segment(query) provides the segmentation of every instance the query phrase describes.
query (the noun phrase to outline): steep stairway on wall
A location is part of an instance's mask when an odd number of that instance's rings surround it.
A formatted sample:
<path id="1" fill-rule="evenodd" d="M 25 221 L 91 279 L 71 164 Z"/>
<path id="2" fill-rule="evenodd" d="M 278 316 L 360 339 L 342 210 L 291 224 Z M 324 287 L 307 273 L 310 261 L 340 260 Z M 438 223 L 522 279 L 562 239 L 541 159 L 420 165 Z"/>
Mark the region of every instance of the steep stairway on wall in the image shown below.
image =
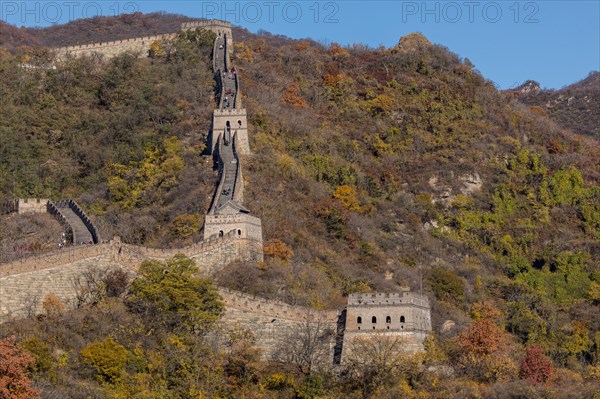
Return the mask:
<path id="1" fill-rule="evenodd" d="M 212 212 L 218 209 L 234 198 L 234 193 L 237 177 L 238 179 L 238 158 L 234 148 L 235 138 L 235 132 L 232 126 L 228 125 L 220 135 L 218 149 L 218 154 L 221 170 L 221 183 L 216 193 L 213 203 Z M 216 38 L 215 50 L 217 52 L 214 65 L 216 73 L 221 82 L 221 88 L 219 109 L 231 109 L 235 107 L 237 94 L 236 89 L 236 83 L 237 75 L 230 70 L 227 70 L 227 38 L 225 34 Z"/>
<path id="2" fill-rule="evenodd" d="M 95 226 L 82 209 L 73 199 L 61 201 L 56 202 L 48 201 L 47 207 L 47 211 L 64 226 L 65 230 L 66 240 L 65 244 L 73 243 L 73 245 L 90 244 L 98 244 L 100 240 Z"/>
<path id="3" fill-rule="evenodd" d="M 72 209 L 67 206 L 63 205 L 64 206 L 57 206 L 58 209 L 68 222 L 72 229 L 73 233 L 73 244 L 75 245 L 93 243 L 92 234 L 82 220 Z"/>

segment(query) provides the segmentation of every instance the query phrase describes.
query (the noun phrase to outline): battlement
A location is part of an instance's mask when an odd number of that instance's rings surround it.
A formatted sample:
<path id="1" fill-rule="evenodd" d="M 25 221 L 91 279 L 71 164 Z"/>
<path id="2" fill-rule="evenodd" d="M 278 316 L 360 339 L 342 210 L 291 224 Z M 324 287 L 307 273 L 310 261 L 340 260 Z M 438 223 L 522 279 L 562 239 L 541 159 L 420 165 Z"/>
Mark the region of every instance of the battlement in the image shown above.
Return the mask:
<path id="1" fill-rule="evenodd" d="M 237 253 L 234 257 L 241 257 L 240 260 L 258 257 L 262 258 L 262 250 L 254 247 L 245 239 L 238 234 L 237 230 L 231 230 L 224 234 L 213 234 L 201 242 L 182 248 L 153 248 L 123 243 L 117 238 L 105 243 L 97 245 L 85 245 L 73 247 L 67 247 L 53 251 L 20 259 L 6 264 L 0 264 L 0 277 L 8 276 L 47 269 L 90 258 L 105 257 L 113 260 L 115 264 L 136 271 L 141 261 L 145 259 L 153 259 L 162 260 L 171 258 L 178 254 L 182 254 L 189 257 L 197 258 L 204 254 L 218 251 L 224 247 L 235 244 Z M 248 250 L 256 252 L 252 255 Z"/>
<path id="2" fill-rule="evenodd" d="M 414 292 L 403 292 L 401 293 L 377 293 L 355 294 L 350 294 L 348 298 L 348 306 L 394 306 L 411 304 L 426 307 L 430 307 L 428 297 Z"/>
<path id="3" fill-rule="evenodd" d="M 170 40 L 176 37 L 176 33 L 169 33 L 160 35 L 131 38 L 104 42 L 100 42 L 56 48 L 53 50 L 60 56 L 62 56 L 70 53 L 76 55 L 80 53 L 90 53 L 96 51 L 102 53 L 107 53 L 110 49 L 111 53 L 129 51 L 142 51 L 147 50 L 152 43 L 157 40 Z M 105 54 L 111 56 L 116 54 Z"/>
<path id="4" fill-rule="evenodd" d="M 185 30 L 198 28 L 221 27 L 230 29 L 232 27 L 231 23 L 226 21 L 220 20 L 205 20 L 203 21 L 195 21 L 185 22 L 181 24 L 181 30 Z"/>
<path id="5" fill-rule="evenodd" d="M 224 288 L 219 288 L 219 293 L 222 297 L 226 307 L 238 309 L 247 312 L 290 320 L 301 321 L 305 321 L 309 318 L 319 318 L 321 321 L 335 323 L 339 316 L 339 311 L 321 311 L 299 306 L 295 306 L 276 300 L 271 300 Z"/>
<path id="6" fill-rule="evenodd" d="M 48 199 L 30 198 L 25 199 L 20 199 L 16 200 L 16 209 L 13 208 L 13 212 L 15 209 L 18 214 L 37 213 L 46 213 L 47 209 L 47 204 L 49 200 Z"/>
<path id="7" fill-rule="evenodd" d="M 240 239 L 248 239 L 261 244 L 261 261 L 262 259 L 262 227 L 261 220 L 258 218 L 248 214 L 238 213 L 240 214 L 226 215 L 218 215 L 212 214 L 206 215 L 204 228 L 205 236 L 222 236 L 225 231 L 234 231 Z"/>
<path id="8" fill-rule="evenodd" d="M 214 112 L 214 116 L 244 116 L 248 115 L 246 109 L 240 108 L 242 109 L 215 109 Z"/>
<path id="9" fill-rule="evenodd" d="M 55 52 L 60 59 L 68 54 L 76 56 L 81 55 L 91 55 L 94 53 L 98 53 L 110 58 L 126 51 L 136 52 L 146 56 L 149 48 L 152 43 L 157 40 L 172 40 L 176 38 L 177 32 L 163 34 L 131 38 L 102 42 L 98 42 L 54 48 Z M 215 32 L 218 35 L 222 35 L 227 37 L 227 46 L 232 49 L 231 26 L 230 22 L 218 20 L 207 20 L 203 21 L 195 21 L 185 22 L 181 24 L 181 30 L 187 30 L 201 28 Z"/>

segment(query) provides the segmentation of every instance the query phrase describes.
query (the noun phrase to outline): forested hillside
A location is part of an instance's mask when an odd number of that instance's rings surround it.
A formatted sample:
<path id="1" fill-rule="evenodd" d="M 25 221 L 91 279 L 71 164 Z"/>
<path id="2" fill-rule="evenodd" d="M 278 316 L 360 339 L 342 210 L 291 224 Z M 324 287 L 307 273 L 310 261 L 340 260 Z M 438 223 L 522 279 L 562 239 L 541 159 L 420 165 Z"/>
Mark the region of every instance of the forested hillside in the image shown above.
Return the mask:
<path id="1" fill-rule="evenodd" d="M 533 81 L 526 82 L 512 91 L 521 101 L 534 107 L 534 111 L 548 116 L 564 127 L 578 133 L 600 139 L 600 72 L 596 71 L 590 73 L 588 77 L 580 81 L 567 86 L 559 90 L 552 90 L 542 89 L 537 82 Z"/>
<path id="2" fill-rule="evenodd" d="M 234 62 L 243 77 L 241 89 L 249 117 L 252 155 L 244 159 L 245 204 L 263 220 L 266 262 L 232 264 L 217 276 L 218 284 L 254 294 L 318 308 L 340 308 L 350 292 L 397 291 L 403 286 L 422 289 L 432 298 L 434 333 L 426 354 L 358 368 L 338 379 L 330 370 L 293 369 L 259 362 L 248 336 L 232 336 L 228 358 L 196 335 L 169 325 L 153 326 L 147 315 L 161 313 L 140 285 L 105 293 L 71 314 L 49 301 L 46 317 L 7 326 L 2 335 L 16 334 L 36 357 L 34 378 L 46 395 L 69 392 L 70 397 L 150 397 L 148 392 L 162 392 L 155 397 L 358 398 L 594 397 L 600 375 L 600 148 L 596 135 L 567 130 L 534 106 L 523 104 L 513 94 L 500 92 L 468 62 L 419 34 L 404 35 L 394 48 L 344 47 L 235 30 Z M 101 229 L 101 237 L 121 236 L 122 241 L 156 247 L 180 246 L 197 240 L 216 180 L 211 157 L 202 156 L 214 101 L 214 82 L 210 67 L 213 35 L 202 31 L 182 35 L 172 43 L 156 43 L 148 59 L 125 54 L 110 60 L 78 57 L 52 67 L 52 54 L 40 47 L 20 47 L 10 42 L 0 57 L 0 200 L 23 197 L 76 198 Z M 2 249 L 23 238 L 17 223 L 0 223 Z M 116 370 L 102 370 L 96 362 L 103 350 L 116 360 Z M 32 252 L 41 248 L 46 237 L 31 239 Z M 54 326 L 72 318 L 70 332 Z M 51 32 L 69 32 L 67 26 L 48 28 Z M 44 31 L 31 35 L 41 44 Z M 90 334 L 85 325 L 101 325 Z M 446 365 L 455 370 L 445 377 Z M 115 24 L 127 26 L 122 17 Z"/>

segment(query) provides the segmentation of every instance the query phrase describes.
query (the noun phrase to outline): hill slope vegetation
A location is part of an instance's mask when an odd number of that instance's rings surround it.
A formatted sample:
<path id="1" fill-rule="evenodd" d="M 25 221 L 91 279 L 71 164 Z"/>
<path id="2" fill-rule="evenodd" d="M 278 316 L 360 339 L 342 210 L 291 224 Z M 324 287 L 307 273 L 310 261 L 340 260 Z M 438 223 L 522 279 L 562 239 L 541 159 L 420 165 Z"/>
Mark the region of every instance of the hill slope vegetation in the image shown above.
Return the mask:
<path id="1" fill-rule="evenodd" d="M 452 364 L 458 375 L 436 388 L 436 376 L 380 367 L 375 375 L 353 374 L 336 386 L 328 386 L 320 373 L 277 375 L 266 369 L 245 375 L 255 358 L 244 352 L 232 375 L 208 372 L 207 377 L 231 380 L 239 398 L 249 391 L 275 398 L 279 389 L 290 397 L 314 397 L 328 393 L 342 397 L 452 397 L 507 397 L 512 390 L 541 396 L 553 389 L 519 381 L 519 363 L 527 353 L 562 370 L 554 381 L 554 397 L 569 397 L 570 387 L 593 383 L 598 377 L 600 274 L 600 150 L 593 134 L 585 136 L 563 129 L 536 108 L 524 104 L 509 93 L 500 92 L 467 62 L 419 34 L 404 36 L 394 48 L 324 46 L 308 40 L 298 41 L 268 34 L 256 35 L 237 29 L 234 62 L 242 76 L 244 101 L 251 119 L 250 139 L 253 155 L 244 159 L 247 207 L 263 219 L 266 262 L 229 265 L 217 278 L 219 284 L 262 296 L 320 308 L 340 308 L 349 292 L 394 291 L 402 286 L 421 287 L 432 298 L 434 329 L 441 344 L 428 348 L 429 364 Z M 210 68 L 212 35 L 202 31 L 186 34 L 171 43 L 156 43 L 152 57 L 139 59 L 127 53 L 110 60 L 80 57 L 48 69 L 53 55 L 40 47 L 24 48 L 14 45 L 0 57 L 2 101 L 0 133 L 0 196 L 4 199 L 19 197 L 76 198 L 100 226 L 102 237 L 120 236 L 124 241 L 156 247 L 180 246 L 197 240 L 216 179 L 210 158 L 202 155 L 214 101 L 214 83 Z M 159 380 L 150 370 L 152 347 L 175 341 L 167 330 L 157 343 L 116 335 L 109 331 L 82 339 L 103 341 L 102 347 L 128 359 L 144 357 L 146 366 L 127 365 L 127 378 L 146 378 L 167 388 L 177 380 Z M 92 315 L 108 306 L 115 318 L 143 324 L 134 313 L 124 312 L 122 299 L 81 310 Z M 80 346 L 68 348 L 88 373 L 68 377 L 83 381 L 93 375 Z M 111 390 L 120 380 L 102 380 L 96 391 L 122 398 Z M 191 351 L 194 345 L 181 341 L 177 350 Z M 136 30 L 121 17 L 114 24 Z M 487 347 L 476 339 L 481 335 L 491 337 Z M 529 359 L 520 378 L 529 379 Z M 152 16 L 152 23 L 176 17 Z M 163 358 L 160 370 L 176 360 Z M 51 28 L 56 32 L 70 32 L 67 26 Z M 442 329 L 449 319 L 456 327 Z M 172 397 L 194 397 L 179 392 Z M 23 62 L 38 68 L 21 68 Z"/>

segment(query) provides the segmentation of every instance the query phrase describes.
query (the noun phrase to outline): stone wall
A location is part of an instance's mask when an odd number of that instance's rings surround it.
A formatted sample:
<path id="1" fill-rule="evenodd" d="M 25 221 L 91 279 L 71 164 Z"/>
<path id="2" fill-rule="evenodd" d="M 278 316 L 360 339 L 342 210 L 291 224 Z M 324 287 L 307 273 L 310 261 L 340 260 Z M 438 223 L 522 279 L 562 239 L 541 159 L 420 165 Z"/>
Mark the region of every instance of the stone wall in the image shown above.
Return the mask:
<path id="1" fill-rule="evenodd" d="M 337 327 L 340 314 L 336 311 L 319 311 L 255 297 L 235 291 L 220 289 L 220 293 L 226 306 L 226 311 L 221 320 L 222 328 L 227 332 L 243 329 L 252 332 L 256 340 L 256 346 L 260 348 L 264 359 L 271 359 L 284 360 L 291 352 L 300 348 L 303 340 L 308 334 L 315 333 L 321 337 L 323 355 L 321 360 L 330 366 L 333 362 L 334 350 L 336 341 Z"/>
<path id="2" fill-rule="evenodd" d="M 86 271 L 111 269 L 117 266 L 108 254 L 100 254 L 94 257 L 86 257 L 58 266 L 44 268 L 23 273 L 0 277 L 0 322 L 6 321 L 12 318 L 18 318 L 30 316 L 41 313 L 41 305 L 44 298 L 49 294 L 53 294 L 60 298 L 66 305 L 74 305 L 76 294 L 75 281 L 84 275 Z"/>
<path id="3" fill-rule="evenodd" d="M 98 53 L 106 58 L 111 58 L 128 51 L 136 54 L 142 57 L 147 56 L 151 44 L 157 40 L 170 40 L 175 39 L 177 32 L 159 35 L 131 38 L 105 42 L 100 42 L 56 48 L 54 50 L 59 60 L 69 55 L 77 57 L 84 55 L 90 56 Z M 227 35 L 227 44 L 232 48 L 231 24 L 225 21 L 213 20 L 195 21 L 181 24 L 181 30 L 187 30 L 199 28 L 210 30 L 219 35 Z"/>
<path id="4" fill-rule="evenodd" d="M 257 248 L 256 243 L 240 237 L 233 231 L 221 237 L 212 237 L 208 240 L 191 246 L 179 249 L 154 249 L 125 244 L 117 240 L 102 244 L 67 248 L 5 264 L 0 265 L 0 323 L 11 317 L 23 317 L 28 315 L 24 311 L 28 306 L 28 298 L 43 298 L 52 293 L 64 299 L 73 298 L 76 292 L 68 284 L 77 273 L 81 274 L 92 266 L 102 269 L 122 268 L 135 272 L 144 259 L 165 260 L 179 254 L 183 254 L 195 260 L 203 276 L 213 275 L 231 262 L 262 259 L 262 248 Z"/>
<path id="5" fill-rule="evenodd" d="M 128 51 L 136 54 L 142 57 L 147 56 L 151 44 L 157 40 L 171 40 L 176 37 L 176 33 L 142 37 L 105 42 L 95 43 L 73 46 L 64 47 L 53 49 L 60 60 L 70 55 L 75 57 L 85 55 L 90 56 L 94 54 L 100 54 L 107 58 L 111 58 Z"/>
<path id="6" fill-rule="evenodd" d="M 397 331 L 389 332 L 380 330 L 376 332 L 371 332 L 351 331 L 345 330 L 343 337 L 343 346 L 341 350 L 341 358 L 339 363 L 343 364 L 347 363 L 351 358 L 361 357 L 365 354 L 370 355 L 374 353 L 381 354 L 388 356 L 401 356 L 405 353 L 409 354 L 424 351 L 423 342 L 428 336 L 428 332 L 408 331 Z"/>
<path id="7" fill-rule="evenodd" d="M 255 297 L 243 293 L 221 288 L 219 292 L 226 306 L 226 311 L 221 320 L 222 332 L 227 333 L 242 329 L 252 332 L 256 338 L 256 345 L 262 350 L 263 358 L 270 359 L 274 356 L 281 356 L 280 351 L 291 346 L 300 344 L 294 341 L 308 328 L 319 328 L 326 340 L 325 344 L 328 349 L 327 359 L 330 364 L 333 360 L 333 349 L 338 315 L 337 311 L 319 311 Z M 69 255 L 73 260 L 69 263 L 0 277 L 0 322 L 15 318 L 27 317 L 42 313 L 42 301 L 49 294 L 57 295 L 68 307 L 76 306 L 77 284 L 88 273 L 99 275 L 103 272 L 119 268 L 135 274 L 138 265 L 117 259 L 106 248 L 112 244 L 89 246 L 86 256 L 76 256 L 74 251 Z M 129 255 L 121 251 L 122 259 Z"/>
<path id="8" fill-rule="evenodd" d="M 227 45 L 231 48 L 233 48 L 233 41 L 232 36 L 231 23 L 225 21 L 219 20 L 205 20 L 203 21 L 196 21 L 184 22 L 181 26 L 181 30 L 187 30 L 201 28 L 215 32 L 218 35 L 223 35 L 227 37 Z"/>
<path id="9" fill-rule="evenodd" d="M 48 199 L 41 199 L 30 198 L 26 199 L 18 199 L 16 203 L 16 210 L 18 214 L 37 213 L 46 213 L 47 208 Z"/>

